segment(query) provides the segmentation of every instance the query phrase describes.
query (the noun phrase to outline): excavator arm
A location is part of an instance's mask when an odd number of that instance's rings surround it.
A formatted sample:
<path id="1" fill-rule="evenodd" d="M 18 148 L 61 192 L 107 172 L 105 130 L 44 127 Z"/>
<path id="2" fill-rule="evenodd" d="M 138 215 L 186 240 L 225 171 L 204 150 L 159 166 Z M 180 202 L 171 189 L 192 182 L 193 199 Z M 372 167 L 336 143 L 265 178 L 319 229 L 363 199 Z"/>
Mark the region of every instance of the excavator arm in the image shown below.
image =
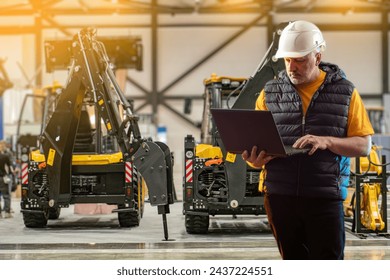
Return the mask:
<path id="1" fill-rule="evenodd" d="M 266 53 L 257 68 L 254 74 L 247 79 L 242 88 L 237 98 L 232 107 L 234 109 L 254 109 L 257 98 L 267 82 L 275 78 L 285 67 L 283 59 L 276 59 L 275 56 L 278 46 L 280 35 L 284 27 L 288 25 L 287 21 L 286 23 L 282 23 L 277 26 L 273 35 L 273 39 Z M 229 199 L 231 204 L 240 204 L 244 200 L 245 194 L 245 179 L 247 166 L 240 156 L 235 156 L 233 161 L 226 161 L 226 169 L 227 179 L 231 185 L 238 186 L 232 189 L 230 198 Z M 228 158 L 228 154 L 218 133 L 215 141 L 221 149 L 224 158 Z M 218 102 L 211 102 L 215 104 Z"/>
<path id="2" fill-rule="evenodd" d="M 273 35 L 273 39 L 266 53 L 257 68 L 254 74 L 248 78 L 236 101 L 233 106 L 233 108 L 238 109 L 254 109 L 254 105 L 261 91 L 266 83 L 267 82 L 277 76 L 279 72 L 285 69 L 285 67 L 283 59 L 276 59 L 275 56 L 278 47 L 280 35 L 282 31 L 288 24 L 288 22 L 278 24 Z"/>

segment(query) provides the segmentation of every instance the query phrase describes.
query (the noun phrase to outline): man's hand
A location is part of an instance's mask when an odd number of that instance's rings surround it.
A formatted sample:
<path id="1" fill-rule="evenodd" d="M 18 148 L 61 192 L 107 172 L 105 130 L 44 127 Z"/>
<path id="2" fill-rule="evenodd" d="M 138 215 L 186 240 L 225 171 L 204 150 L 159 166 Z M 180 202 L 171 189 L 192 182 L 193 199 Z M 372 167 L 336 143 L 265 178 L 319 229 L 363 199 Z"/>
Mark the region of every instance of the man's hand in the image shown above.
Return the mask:
<path id="1" fill-rule="evenodd" d="M 261 168 L 271 160 L 276 157 L 274 156 L 267 155 L 267 154 L 264 150 L 262 151 L 258 154 L 257 152 L 257 148 L 255 145 L 252 149 L 250 155 L 249 152 L 245 150 L 242 154 L 242 156 L 243 160 L 248 162 L 251 163 L 252 166 L 256 168 Z"/>
<path id="2" fill-rule="evenodd" d="M 328 143 L 329 141 L 327 137 L 316 136 L 308 134 L 298 139 L 293 145 L 294 148 L 302 148 L 311 147 L 311 150 L 307 153 L 310 155 L 314 154 L 314 152 L 318 149 L 324 150 L 328 148 Z"/>
<path id="3" fill-rule="evenodd" d="M 315 151 L 319 149 L 322 150 L 328 149 L 334 153 L 340 155 L 350 157 L 366 156 L 370 153 L 371 147 L 371 135 L 361 136 L 355 136 L 340 138 L 336 137 L 324 136 L 316 136 L 308 134 L 298 139 L 293 145 L 294 148 L 300 148 L 311 147 L 311 150 L 307 153 L 310 155 L 314 154 Z"/>

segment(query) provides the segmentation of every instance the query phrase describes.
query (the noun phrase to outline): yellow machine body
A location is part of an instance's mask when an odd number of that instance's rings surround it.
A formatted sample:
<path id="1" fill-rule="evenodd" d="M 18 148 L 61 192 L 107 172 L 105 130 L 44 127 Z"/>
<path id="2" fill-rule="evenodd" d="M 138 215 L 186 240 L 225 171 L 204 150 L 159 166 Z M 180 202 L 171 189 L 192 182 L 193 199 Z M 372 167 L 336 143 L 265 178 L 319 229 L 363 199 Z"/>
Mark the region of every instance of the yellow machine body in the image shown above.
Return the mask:
<path id="1" fill-rule="evenodd" d="M 200 158 L 209 158 L 213 159 L 217 158 L 221 159 L 223 157 L 222 152 L 220 147 L 209 145 L 211 144 L 200 144 L 196 146 L 196 156 Z"/>
<path id="2" fill-rule="evenodd" d="M 107 154 L 74 154 L 72 157 L 72 165 L 101 165 L 117 163 L 121 162 L 123 158 L 121 152 L 117 152 L 119 153 Z M 30 157 L 32 161 L 39 162 L 43 162 L 45 161 L 45 157 L 39 150 L 35 150 L 30 153 Z"/>
<path id="3" fill-rule="evenodd" d="M 362 225 L 368 229 L 375 231 L 384 229 L 385 225 L 380 213 L 378 205 L 378 199 L 381 192 L 381 185 L 377 183 L 372 184 L 363 184 L 363 198 L 361 202 L 361 212 L 360 217 Z"/>
<path id="4" fill-rule="evenodd" d="M 386 225 L 381 214 L 379 200 L 381 193 L 381 183 L 361 183 L 360 202 L 360 210 L 358 219 L 360 219 L 362 226 L 369 230 L 376 231 L 380 231 L 384 229 Z M 368 157 L 358 157 L 360 168 L 361 169 L 356 171 L 356 159 L 351 157 L 351 171 L 355 173 L 358 176 L 368 176 L 367 174 L 379 176 L 382 174 L 382 168 L 378 153 L 382 147 L 373 146 Z M 356 208 L 355 196 L 357 195 L 354 188 L 349 188 L 347 197 L 344 203 L 344 215 L 351 218 L 354 214 L 354 208 Z"/>

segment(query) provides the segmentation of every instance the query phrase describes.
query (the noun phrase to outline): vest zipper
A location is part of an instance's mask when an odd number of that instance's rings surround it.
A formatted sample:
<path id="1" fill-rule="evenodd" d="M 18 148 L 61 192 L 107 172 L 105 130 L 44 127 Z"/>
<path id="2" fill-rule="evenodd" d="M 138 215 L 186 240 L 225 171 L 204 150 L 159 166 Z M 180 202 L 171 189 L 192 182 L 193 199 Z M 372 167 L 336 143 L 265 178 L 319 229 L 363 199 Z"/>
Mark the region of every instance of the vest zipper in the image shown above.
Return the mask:
<path id="1" fill-rule="evenodd" d="M 301 160 L 303 159 L 299 158 L 298 165 L 298 176 L 297 181 L 296 196 L 299 196 L 300 184 L 301 165 Z M 306 115 L 302 114 L 302 133 L 301 133 L 303 137 L 305 130 L 305 116 Z"/>

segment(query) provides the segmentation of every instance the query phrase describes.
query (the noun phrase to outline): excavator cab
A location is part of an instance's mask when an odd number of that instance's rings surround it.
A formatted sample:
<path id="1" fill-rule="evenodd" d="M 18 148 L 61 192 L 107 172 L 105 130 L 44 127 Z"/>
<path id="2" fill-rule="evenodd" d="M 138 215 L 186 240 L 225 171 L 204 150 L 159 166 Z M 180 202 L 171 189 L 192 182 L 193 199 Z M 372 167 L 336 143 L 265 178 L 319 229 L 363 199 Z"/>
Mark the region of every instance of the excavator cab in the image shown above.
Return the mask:
<path id="1" fill-rule="evenodd" d="M 59 82 L 55 81 L 53 83 L 46 86 L 41 89 L 37 89 L 29 93 L 24 96 L 22 105 L 18 119 L 16 134 L 17 143 L 16 148 L 16 157 L 19 162 L 20 160 L 22 147 L 26 148 L 27 147 L 32 150 L 39 148 L 39 137 L 42 133 L 55 108 L 58 97 L 62 92 L 63 87 Z"/>

